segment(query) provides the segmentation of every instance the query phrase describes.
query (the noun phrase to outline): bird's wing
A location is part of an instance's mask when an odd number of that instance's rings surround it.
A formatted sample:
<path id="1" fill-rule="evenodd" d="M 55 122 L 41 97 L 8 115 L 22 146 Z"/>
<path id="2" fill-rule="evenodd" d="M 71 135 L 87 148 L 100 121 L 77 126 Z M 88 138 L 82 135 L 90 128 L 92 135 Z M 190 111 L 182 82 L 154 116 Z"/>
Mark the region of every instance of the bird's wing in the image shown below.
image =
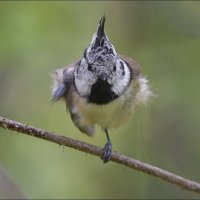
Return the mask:
<path id="1" fill-rule="evenodd" d="M 140 76 L 141 74 L 141 69 L 139 64 L 133 59 L 123 55 L 118 54 L 119 57 L 131 68 L 133 77 L 134 79 Z"/>
<path id="2" fill-rule="evenodd" d="M 73 84 L 74 76 L 74 69 L 76 65 L 77 65 L 79 61 L 77 61 L 73 63 L 64 68 L 56 70 L 54 74 L 53 75 L 54 82 L 52 94 L 52 98 L 51 102 L 53 102 L 57 101 L 63 97 L 65 97 L 67 98 L 70 89 Z"/>

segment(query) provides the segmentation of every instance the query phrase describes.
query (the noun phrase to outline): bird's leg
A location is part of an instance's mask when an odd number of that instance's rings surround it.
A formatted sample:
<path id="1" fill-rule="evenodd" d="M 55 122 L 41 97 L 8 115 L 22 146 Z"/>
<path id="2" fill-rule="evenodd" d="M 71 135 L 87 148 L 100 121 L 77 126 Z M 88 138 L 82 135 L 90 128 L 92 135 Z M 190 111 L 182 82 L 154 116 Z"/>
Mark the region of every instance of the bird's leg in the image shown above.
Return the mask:
<path id="1" fill-rule="evenodd" d="M 104 147 L 103 155 L 103 159 L 102 157 L 104 163 L 108 162 L 110 159 L 112 151 L 112 144 L 110 140 L 109 133 L 108 135 L 108 131 L 106 128 L 105 130 L 107 141 L 107 142 Z"/>

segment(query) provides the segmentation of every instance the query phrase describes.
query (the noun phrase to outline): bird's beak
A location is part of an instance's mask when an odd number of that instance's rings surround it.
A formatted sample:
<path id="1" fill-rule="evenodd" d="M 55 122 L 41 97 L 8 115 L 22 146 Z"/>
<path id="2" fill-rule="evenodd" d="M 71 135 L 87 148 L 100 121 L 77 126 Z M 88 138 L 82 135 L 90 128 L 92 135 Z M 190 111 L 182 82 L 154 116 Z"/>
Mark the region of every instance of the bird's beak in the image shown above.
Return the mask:
<path id="1" fill-rule="evenodd" d="M 103 81 L 106 81 L 107 79 L 107 74 L 105 72 L 101 72 L 100 76 L 99 74 L 99 79 Z"/>

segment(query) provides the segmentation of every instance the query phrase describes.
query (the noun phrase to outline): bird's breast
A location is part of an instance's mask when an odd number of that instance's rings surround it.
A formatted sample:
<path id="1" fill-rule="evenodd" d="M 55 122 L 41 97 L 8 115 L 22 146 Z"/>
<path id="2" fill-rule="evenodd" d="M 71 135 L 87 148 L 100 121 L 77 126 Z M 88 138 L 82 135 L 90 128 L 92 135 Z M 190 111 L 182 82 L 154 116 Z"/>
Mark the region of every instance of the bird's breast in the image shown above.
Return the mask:
<path id="1" fill-rule="evenodd" d="M 99 104 L 95 103 L 89 103 L 86 99 L 82 98 L 77 98 L 76 107 L 79 111 L 82 117 L 81 118 L 83 124 L 87 126 L 92 124 L 92 125 L 96 124 L 100 126 L 102 129 L 109 128 L 116 128 L 125 122 L 129 117 L 133 110 L 134 106 L 134 95 L 133 88 L 129 87 L 123 95 L 105 104 L 104 105 L 105 101 L 97 99 L 98 95 L 92 100 L 97 100 L 97 102 L 101 102 Z M 98 97 L 101 98 L 103 97 Z"/>

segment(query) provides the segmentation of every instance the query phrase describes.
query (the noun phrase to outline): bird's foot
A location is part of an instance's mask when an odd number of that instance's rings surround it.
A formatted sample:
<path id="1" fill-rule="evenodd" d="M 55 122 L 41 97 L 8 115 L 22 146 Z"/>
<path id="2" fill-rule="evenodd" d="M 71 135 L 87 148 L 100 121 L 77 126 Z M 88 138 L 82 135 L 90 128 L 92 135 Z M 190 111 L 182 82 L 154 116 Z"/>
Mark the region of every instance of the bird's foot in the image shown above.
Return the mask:
<path id="1" fill-rule="evenodd" d="M 107 141 L 107 142 L 104 147 L 103 155 L 102 159 L 104 164 L 105 163 L 108 162 L 110 160 L 112 151 L 112 145 L 110 141 Z"/>

